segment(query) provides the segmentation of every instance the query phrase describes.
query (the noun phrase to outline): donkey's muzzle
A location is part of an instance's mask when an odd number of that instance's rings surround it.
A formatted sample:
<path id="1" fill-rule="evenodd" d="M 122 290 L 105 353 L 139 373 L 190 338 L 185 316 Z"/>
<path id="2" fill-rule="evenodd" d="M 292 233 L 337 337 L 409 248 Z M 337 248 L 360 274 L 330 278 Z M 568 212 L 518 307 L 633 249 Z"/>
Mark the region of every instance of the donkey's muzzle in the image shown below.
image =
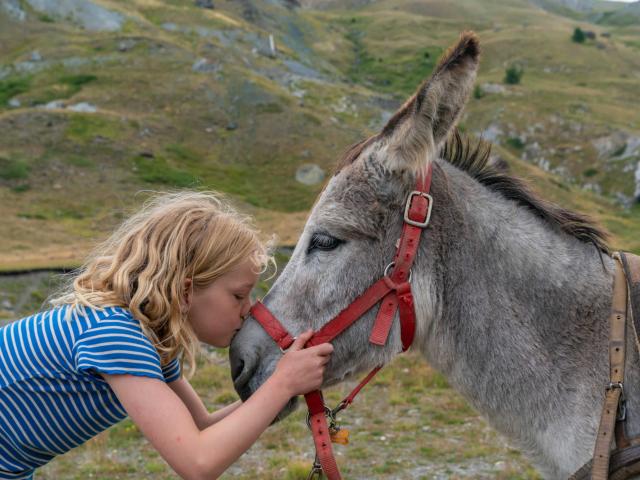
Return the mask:
<path id="1" fill-rule="evenodd" d="M 233 380 L 235 390 L 243 401 L 249 398 L 253 392 L 250 387 L 250 381 L 257 367 L 257 363 L 253 362 L 253 368 L 242 357 L 239 349 L 230 348 L 230 360 L 232 380 Z"/>

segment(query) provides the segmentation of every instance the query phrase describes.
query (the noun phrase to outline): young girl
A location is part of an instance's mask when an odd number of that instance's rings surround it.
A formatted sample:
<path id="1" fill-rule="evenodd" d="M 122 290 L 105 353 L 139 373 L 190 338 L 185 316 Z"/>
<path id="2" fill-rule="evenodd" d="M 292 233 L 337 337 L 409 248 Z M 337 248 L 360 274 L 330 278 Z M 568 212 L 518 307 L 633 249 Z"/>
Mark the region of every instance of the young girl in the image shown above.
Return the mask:
<path id="1" fill-rule="evenodd" d="M 35 469 L 129 416 L 169 465 L 184 479 L 216 478 L 256 441 L 291 397 L 318 388 L 333 347 L 329 344 L 303 349 L 312 332 L 301 334 L 279 363 L 272 377 L 245 403 L 239 401 L 211 414 L 181 372 L 183 364 L 193 373 L 199 341 L 218 347 L 227 347 L 250 310 L 250 292 L 271 258 L 245 217 L 240 216 L 214 194 L 186 192 L 158 196 L 125 222 L 86 262 L 65 292 L 51 301 L 53 308 L 0 328 L 0 479 L 32 479 Z"/>

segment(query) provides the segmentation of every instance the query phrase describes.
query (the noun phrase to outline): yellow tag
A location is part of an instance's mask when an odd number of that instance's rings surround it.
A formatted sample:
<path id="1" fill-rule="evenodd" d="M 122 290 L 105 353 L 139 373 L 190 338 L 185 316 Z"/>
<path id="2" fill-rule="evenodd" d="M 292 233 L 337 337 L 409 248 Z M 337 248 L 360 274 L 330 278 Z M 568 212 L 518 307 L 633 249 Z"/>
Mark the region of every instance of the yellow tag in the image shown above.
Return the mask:
<path id="1" fill-rule="evenodd" d="M 331 433 L 330 437 L 332 442 L 337 444 L 346 445 L 349 443 L 349 431 L 345 429 L 341 429 Z"/>

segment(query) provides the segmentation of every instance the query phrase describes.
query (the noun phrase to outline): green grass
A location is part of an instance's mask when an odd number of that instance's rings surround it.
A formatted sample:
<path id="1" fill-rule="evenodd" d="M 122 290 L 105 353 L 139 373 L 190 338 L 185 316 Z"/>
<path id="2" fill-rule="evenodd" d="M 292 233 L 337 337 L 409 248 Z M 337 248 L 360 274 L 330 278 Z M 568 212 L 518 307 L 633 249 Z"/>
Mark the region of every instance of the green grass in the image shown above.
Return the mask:
<path id="1" fill-rule="evenodd" d="M 192 188 L 197 187 L 200 183 L 197 177 L 187 171 L 171 166 L 165 158 L 157 156 L 153 158 L 138 156 L 133 159 L 133 162 L 137 176 L 144 182 L 165 185 L 173 187 L 188 187 Z"/>
<path id="2" fill-rule="evenodd" d="M 65 134 L 71 140 L 78 143 L 86 144 L 92 141 L 99 136 L 114 141 L 120 137 L 124 132 L 126 128 L 122 123 L 109 117 L 91 114 L 76 113 L 68 115 L 68 123 Z"/>
<path id="3" fill-rule="evenodd" d="M 39 75 L 37 83 L 35 80 L 29 99 L 30 105 L 40 105 L 45 104 L 54 100 L 61 100 L 70 98 L 82 91 L 83 87 L 98 80 L 98 77 L 92 74 L 62 74 L 56 78 L 53 73 L 45 76 Z M 59 71 L 61 68 L 54 68 L 54 71 Z"/>
<path id="4" fill-rule="evenodd" d="M 366 17 L 353 17 L 343 22 L 346 29 L 345 38 L 352 44 L 352 54 L 351 67 L 348 72 L 349 77 L 354 83 L 367 85 L 375 90 L 400 95 L 410 95 L 422 81 L 432 70 L 442 52 L 442 47 L 435 46 L 419 49 L 389 49 L 376 52 L 371 51 L 365 41 L 365 37 L 377 34 L 368 30 L 370 23 Z"/>
<path id="5" fill-rule="evenodd" d="M 22 180 L 28 178 L 30 170 L 30 168 L 27 162 L 21 159 L 0 157 L 0 180 L 4 180 L 8 181 L 15 180 Z"/>
<path id="6" fill-rule="evenodd" d="M 85 85 L 96 81 L 98 77 L 92 74 L 78 74 L 74 75 L 68 75 L 62 76 L 59 80 L 60 83 L 65 84 L 72 88 L 77 92 Z"/>
<path id="7" fill-rule="evenodd" d="M 228 192 L 237 196 L 252 205 L 264 208 L 286 212 L 293 212 L 303 210 L 306 205 L 310 205 L 319 192 L 322 185 L 314 186 L 309 186 L 301 184 L 295 181 L 295 170 L 293 162 L 288 162 L 284 159 L 280 159 L 280 163 L 267 161 L 264 165 L 260 167 L 249 165 L 218 165 L 214 174 L 209 174 L 203 177 L 203 181 L 212 188 Z"/>
<path id="8" fill-rule="evenodd" d="M 0 80 L 0 108 L 6 108 L 7 103 L 10 99 L 20 94 L 28 91 L 30 87 L 31 81 L 31 77 L 21 77 L 17 78 L 11 78 Z"/>
<path id="9" fill-rule="evenodd" d="M 69 155 L 63 155 L 64 162 L 70 165 L 75 167 L 86 168 L 95 167 L 96 163 L 94 159 L 87 155 L 67 154 Z"/>
<path id="10" fill-rule="evenodd" d="M 53 18 L 48 15 L 43 13 L 39 13 L 37 16 L 37 19 L 42 22 L 47 23 L 55 23 L 55 21 Z"/>

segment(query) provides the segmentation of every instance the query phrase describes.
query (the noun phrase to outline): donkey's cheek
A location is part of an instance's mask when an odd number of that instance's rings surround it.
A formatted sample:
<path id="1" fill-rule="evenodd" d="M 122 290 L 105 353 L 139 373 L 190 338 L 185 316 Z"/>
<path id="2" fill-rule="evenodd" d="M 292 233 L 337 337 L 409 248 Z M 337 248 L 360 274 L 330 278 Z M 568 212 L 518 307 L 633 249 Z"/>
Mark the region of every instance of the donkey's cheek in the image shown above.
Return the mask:
<path id="1" fill-rule="evenodd" d="M 263 357 L 259 366 L 249 381 L 249 389 L 252 394 L 265 383 L 274 372 L 277 365 L 277 361 L 281 358 L 278 354 L 278 358 L 267 358 Z"/>

